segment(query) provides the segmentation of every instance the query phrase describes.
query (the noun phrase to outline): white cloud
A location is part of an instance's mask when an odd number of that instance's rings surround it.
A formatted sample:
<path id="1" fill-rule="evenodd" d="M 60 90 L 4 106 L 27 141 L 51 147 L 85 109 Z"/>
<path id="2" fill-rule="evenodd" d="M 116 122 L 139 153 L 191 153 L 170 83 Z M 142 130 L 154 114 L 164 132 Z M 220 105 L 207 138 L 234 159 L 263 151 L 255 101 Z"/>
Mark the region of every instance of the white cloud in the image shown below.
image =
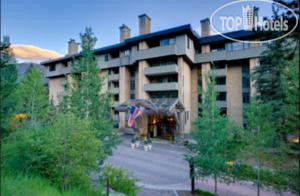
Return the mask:
<path id="1" fill-rule="evenodd" d="M 38 46 L 30 45 L 25 45 L 15 44 L 11 44 L 12 52 L 18 61 L 25 62 L 25 61 L 36 62 L 42 62 L 40 61 L 56 58 L 61 57 L 62 55 L 54 51 L 37 47 Z"/>

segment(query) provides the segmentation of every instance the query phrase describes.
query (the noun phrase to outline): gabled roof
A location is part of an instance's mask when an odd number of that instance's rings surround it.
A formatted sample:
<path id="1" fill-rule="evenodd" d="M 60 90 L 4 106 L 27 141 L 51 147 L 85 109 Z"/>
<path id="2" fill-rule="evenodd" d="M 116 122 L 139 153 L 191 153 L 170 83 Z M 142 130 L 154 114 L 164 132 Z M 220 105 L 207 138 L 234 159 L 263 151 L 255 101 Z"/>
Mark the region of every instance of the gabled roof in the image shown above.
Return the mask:
<path id="1" fill-rule="evenodd" d="M 175 110 L 184 111 L 184 105 L 180 102 L 178 98 L 157 98 L 153 99 L 149 99 L 149 100 L 144 99 L 140 99 L 130 100 L 120 104 L 119 106 L 115 107 L 116 110 L 122 112 L 124 112 L 128 111 L 128 106 L 133 105 L 138 106 L 138 107 L 142 106 L 146 109 L 146 113 L 167 113 L 165 114 L 173 113 Z"/>

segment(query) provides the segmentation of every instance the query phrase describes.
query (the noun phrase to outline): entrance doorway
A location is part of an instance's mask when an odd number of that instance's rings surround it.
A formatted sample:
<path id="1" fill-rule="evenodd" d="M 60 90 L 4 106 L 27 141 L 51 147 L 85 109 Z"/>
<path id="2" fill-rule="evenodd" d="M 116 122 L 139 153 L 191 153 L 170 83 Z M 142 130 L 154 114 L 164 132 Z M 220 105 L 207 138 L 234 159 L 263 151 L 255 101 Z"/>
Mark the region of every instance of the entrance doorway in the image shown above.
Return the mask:
<path id="1" fill-rule="evenodd" d="M 158 116 L 154 115 L 152 116 L 148 116 L 148 137 L 155 138 L 155 137 L 170 140 L 174 140 L 175 138 L 177 125 L 176 127 L 176 120 L 174 116 L 169 116 L 171 117 L 165 116 Z"/>

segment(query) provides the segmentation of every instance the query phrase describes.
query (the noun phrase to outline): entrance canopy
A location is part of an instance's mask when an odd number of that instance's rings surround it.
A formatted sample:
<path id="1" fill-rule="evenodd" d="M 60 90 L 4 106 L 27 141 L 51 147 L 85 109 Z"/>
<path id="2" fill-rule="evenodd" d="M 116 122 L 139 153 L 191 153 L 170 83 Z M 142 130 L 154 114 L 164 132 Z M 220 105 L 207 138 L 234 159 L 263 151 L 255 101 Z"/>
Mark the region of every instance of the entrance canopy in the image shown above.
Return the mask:
<path id="1" fill-rule="evenodd" d="M 130 100 L 123 103 L 122 103 L 116 107 L 115 108 L 116 111 L 122 112 L 126 112 L 128 111 L 128 107 L 132 105 L 140 107 L 142 105 L 145 109 L 145 113 L 149 115 L 155 115 L 153 114 L 160 115 L 158 114 L 163 115 L 169 116 L 174 114 L 175 113 L 184 111 L 185 109 L 182 103 L 176 98 L 157 98 L 153 99 L 149 99 L 149 100 L 144 99 L 140 99 Z"/>
<path id="2" fill-rule="evenodd" d="M 138 128 L 139 132 L 145 135 L 149 135 L 153 137 L 161 137 L 165 138 L 170 137 L 174 139 L 176 134 L 183 133 L 183 126 L 184 122 L 183 113 L 185 109 L 182 103 L 176 98 L 158 98 L 154 99 L 140 99 L 130 100 L 120 104 L 115 109 L 116 111 L 128 113 L 132 105 L 143 109 L 142 113 L 137 119 L 136 124 L 136 128 Z"/>

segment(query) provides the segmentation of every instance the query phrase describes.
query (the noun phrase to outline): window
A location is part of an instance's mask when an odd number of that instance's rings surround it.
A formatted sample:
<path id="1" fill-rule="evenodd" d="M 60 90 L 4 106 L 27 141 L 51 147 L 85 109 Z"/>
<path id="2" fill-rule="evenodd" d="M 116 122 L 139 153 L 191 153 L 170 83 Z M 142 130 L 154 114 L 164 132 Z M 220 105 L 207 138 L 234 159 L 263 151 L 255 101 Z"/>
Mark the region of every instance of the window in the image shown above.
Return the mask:
<path id="1" fill-rule="evenodd" d="M 49 70 L 50 71 L 55 71 L 56 69 L 56 65 L 50 65 Z"/>
<path id="2" fill-rule="evenodd" d="M 125 50 L 124 52 L 124 56 L 129 56 L 130 54 L 130 50 Z"/>
<path id="3" fill-rule="evenodd" d="M 170 38 L 169 41 L 170 46 L 171 44 L 175 44 L 176 43 L 176 39 L 174 38 Z"/>
<path id="4" fill-rule="evenodd" d="M 243 90 L 245 88 L 250 88 L 250 69 L 248 64 L 244 64 L 243 66 L 242 64 L 242 86 Z"/>
<path id="5" fill-rule="evenodd" d="M 164 92 L 149 92 L 150 99 L 151 98 L 178 98 L 178 91 L 168 91 Z"/>
<path id="6" fill-rule="evenodd" d="M 227 43 L 226 46 L 227 50 L 230 51 L 234 51 L 246 49 L 250 47 L 250 44 L 249 43 L 239 42 L 229 42 L 231 43 Z"/>
<path id="7" fill-rule="evenodd" d="M 187 47 L 189 50 L 190 46 L 190 40 L 191 39 L 187 38 Z"/>
<path id="8" fill-rule="evenodd" d="M 109 57 L 107 53 L 104 58 L 104 60 L 106 63 L 109 59 Z"/>
<path id="9" fill-rule="evenodd" d="M 220 101 L 226 101 L 226 92 L 219 92 L 217 96 L 217 100 Z"/>
<path id="10" fill-rule="evenodd" d="M 135 94 L 130 94 L 130 99 L 133 100 L 135 99 Z"/>
<path id="11" fill-rule="evenodd" d="M 164 46 L 169 45 L 169 39 L 162 39 L 164 40 L 160 40 L 160 46 Z"/>
<path id="12" fill-rule="evenodd" d="M 132 69 L 130 71 L 130 99 L 133 99 L 131 100 L 135 99 L 135 71 L 136 70 Z"/>
<path id="13" fill-rule="evenodd" d="M 177 64 L 176 60 L 168 60 L 166 61 L 162 61 L 153 63 L 152 62 L 150 66 L 153 67 L 159 66 L 163 66 L 168 65 Z"/>
<path id="14" fill-rule="evenodd" d="M 243 92 L 243 103 L 249 103 L 250 101 L 250 93 L 248 92 Z"/>
<path id="15" fill-rule="evenodd" d="M 168 45 L 175 44 L 176 41 L 175 38 L 168 38 L 160 40 L 160 46 L 164 46 Z"/>
<path id="16" fill-rule="evenodd" d="M 220 108 L 220 115 L 222 116 L 226 116 L 227 114 L 227 108 Z"/>
<path id="17" fill-rule="evenodd" d="M 242 80 L 242 87 L 245 88 L 250 88 L 250 82 L 249 78 L 245 77 L 243 77 Z"/>
<path id="18" fill-rule="evenodd" d="M 226 83 L 226 77 L 217 77 L 216 80 L 216 84 L 219 85 L 225 85 Z"/>
<path id="19" fill-rule="evenodd" d="M 175 73 L 174 75 L 162 76 L 155 76 L 149 77 L 150 84 L 151 83 L 163 83 L 176 82 L 178 81 L 178 77 Z"/>

